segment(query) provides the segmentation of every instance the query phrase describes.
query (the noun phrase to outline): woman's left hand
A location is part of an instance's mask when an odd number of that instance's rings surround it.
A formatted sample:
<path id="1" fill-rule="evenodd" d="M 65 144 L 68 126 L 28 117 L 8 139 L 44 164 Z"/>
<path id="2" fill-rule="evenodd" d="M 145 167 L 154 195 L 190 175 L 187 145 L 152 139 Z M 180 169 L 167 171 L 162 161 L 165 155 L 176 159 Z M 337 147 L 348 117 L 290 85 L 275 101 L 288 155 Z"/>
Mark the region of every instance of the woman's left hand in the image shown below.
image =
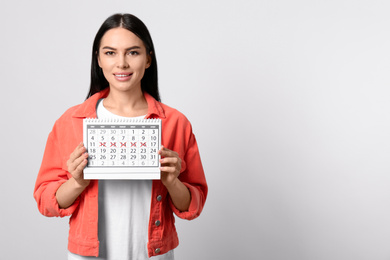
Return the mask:
<path id="1" fill-rule="evenodd" d="M 163 184 L 167 187 L 172 186 L 177 179 L 180 174 L 181 167 L 181 163 L 182 161 L 177 152 L 170 150 L 167 148 L 162 146 L 158 153 L 161 157 L 160 161 L 161 165 L 161 180 Z"/>
<path id="2" fill-rule="evenodd" d="M 191 200 L 191 195 L 189 190 L 178 178 L 180 174 L 182 161 L 177 152 L 168 149 L 162 146 L 158 152 L 161 156 L 160 163 L 161 161 L 161 180 L 163 184 L 167 189 L 171 198 L 173 203 L 177 209 L 183 212 L 188 210 Z"/>

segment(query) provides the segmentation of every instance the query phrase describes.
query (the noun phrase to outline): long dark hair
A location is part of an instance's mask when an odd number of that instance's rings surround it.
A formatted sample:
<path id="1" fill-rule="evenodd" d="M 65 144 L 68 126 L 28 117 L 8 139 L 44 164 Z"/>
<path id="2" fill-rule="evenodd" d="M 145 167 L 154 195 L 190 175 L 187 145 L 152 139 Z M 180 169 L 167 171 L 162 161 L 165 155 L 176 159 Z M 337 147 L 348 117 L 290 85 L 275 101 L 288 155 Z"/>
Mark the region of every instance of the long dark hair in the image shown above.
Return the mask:
<path id="1" fill-rule="evenodd" d="M 156 56 L 152 39 L 148 30 L 144 23 L 140 19 L 133 15 L 129 14 L 114 14 L 105 20 L 98 31 L 93 42 L 91 69 L 91 78 L 90 89 L 87 98 L 100 91 L 110 86 L 98 64 L 99 49 L 102 37 L 110 29 L 121 27 L 130 31 L 140 38 L 143 42 L 146 48 L 146 52 L 151 56 L 151 64 L 149 68 L 145 70 L 145 74 L 141 80 L 141 89 L 149 94 L 159 101 L 160 101 L 160 97 L 158 87 L 158 80 Z"/>

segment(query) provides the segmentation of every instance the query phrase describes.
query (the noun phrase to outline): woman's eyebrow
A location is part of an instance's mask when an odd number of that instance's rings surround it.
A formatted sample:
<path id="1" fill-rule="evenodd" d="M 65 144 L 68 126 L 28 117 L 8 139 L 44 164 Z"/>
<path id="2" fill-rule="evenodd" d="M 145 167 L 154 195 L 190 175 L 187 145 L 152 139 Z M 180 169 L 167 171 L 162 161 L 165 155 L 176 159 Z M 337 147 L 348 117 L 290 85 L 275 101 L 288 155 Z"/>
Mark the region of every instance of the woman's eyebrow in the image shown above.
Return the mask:
<path id="1" fill-rule="evenodd" d="M 138 46 L 133 46 L 125 49 L 127 50 L 125 51 L 128 51 L 134 49 L 139 49 L 142 47 Z M 102 49 L 116 50 L 118 49 L 108 46 L 103 47 Z"/>

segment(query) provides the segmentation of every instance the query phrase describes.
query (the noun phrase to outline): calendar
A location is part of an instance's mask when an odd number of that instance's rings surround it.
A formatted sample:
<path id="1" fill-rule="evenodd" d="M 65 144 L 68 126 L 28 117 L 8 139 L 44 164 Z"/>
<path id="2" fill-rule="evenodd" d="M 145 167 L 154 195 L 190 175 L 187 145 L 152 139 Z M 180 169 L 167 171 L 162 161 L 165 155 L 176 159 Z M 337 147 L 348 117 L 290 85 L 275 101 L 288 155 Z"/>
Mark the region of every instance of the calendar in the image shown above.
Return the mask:
<path id="1" fill-rule="evenodd" d="M 161 119 L 83 119 L 83 134 L 84 144 L 87 150 L 88 156 L 88 163 L 84 170 L 84 179 L 160 179 L 160 157 L 157 153 L 161 146 Z"/>

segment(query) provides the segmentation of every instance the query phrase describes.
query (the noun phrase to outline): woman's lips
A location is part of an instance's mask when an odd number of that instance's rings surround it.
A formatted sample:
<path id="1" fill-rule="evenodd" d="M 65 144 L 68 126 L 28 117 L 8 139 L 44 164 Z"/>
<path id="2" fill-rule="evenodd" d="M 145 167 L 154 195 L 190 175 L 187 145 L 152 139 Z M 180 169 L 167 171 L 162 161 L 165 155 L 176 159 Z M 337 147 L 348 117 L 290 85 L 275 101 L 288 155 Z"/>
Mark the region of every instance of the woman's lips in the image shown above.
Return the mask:
<path id="1" fill-rule="evenodd" d="M 126 81 L 130 79 L 132 75 L 132 73 L 114 73 L 114 78 L 115 76 L 116 80 L 121 81 Z"/>

